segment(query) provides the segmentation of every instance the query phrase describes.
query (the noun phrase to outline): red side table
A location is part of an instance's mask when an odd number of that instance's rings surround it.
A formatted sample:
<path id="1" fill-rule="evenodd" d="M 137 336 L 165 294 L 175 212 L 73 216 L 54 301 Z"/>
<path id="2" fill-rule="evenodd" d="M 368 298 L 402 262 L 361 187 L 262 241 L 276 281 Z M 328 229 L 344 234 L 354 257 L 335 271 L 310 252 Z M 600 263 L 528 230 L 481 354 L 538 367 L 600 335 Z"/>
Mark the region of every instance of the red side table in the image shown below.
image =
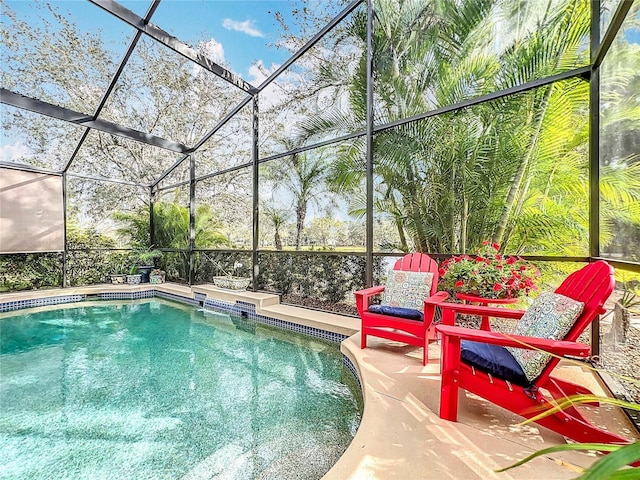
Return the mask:
<path id="1" fill-rule="evenodd" d="M 456 296 L 459 300 L 462 300 L 468 303 L 477 303 L 478 305 L 487 306 L 490 304 L 500 305 L 511 304 L 518 302 L 519 298 L 500 298 L 502 299 L 485 298 L 469 294 L 461 293 L 457 293 Z M 490 331 L 490 325 L 488 316 L 483 316 L 481 324 L 481 330 Z"/>

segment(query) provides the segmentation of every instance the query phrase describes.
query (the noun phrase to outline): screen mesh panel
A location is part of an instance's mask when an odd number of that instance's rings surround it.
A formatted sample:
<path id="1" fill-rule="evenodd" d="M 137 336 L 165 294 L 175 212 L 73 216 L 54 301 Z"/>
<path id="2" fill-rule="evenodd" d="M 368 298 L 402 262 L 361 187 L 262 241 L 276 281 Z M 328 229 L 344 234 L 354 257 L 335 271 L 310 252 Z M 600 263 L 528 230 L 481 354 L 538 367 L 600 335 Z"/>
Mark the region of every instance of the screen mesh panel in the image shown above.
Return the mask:
<path id="1" fill-rule="evenodd" d="M 0 173 L 0 253 L 18 253 L 64 251 L 64 226 L 62 177 L 32 172 L 1 168 Z"/>

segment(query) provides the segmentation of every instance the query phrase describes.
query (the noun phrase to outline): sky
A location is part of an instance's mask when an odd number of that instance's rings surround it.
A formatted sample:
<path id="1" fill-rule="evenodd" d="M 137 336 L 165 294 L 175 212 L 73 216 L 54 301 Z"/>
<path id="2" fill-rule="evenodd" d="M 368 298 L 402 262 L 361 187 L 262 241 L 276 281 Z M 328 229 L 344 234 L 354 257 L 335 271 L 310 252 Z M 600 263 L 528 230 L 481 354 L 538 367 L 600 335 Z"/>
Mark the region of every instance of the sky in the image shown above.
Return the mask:
<path id="1" fill-rule="evenodd" d="M 298 32 L 293 10 L 304 7 L 300 1 L 278 0 L 162 0 L 152 18 L 151 22 L 194 48 L 200 39 L 209 42 L 207 51 L 212 60 L 225 65 L 248 82 L 256 73 L 252 66 L 260 63 L 273 70 L 291 56 L 291 52 L 274 46 L 280 36 L 282 29 L 275 16 L 276 12 L 280 13 L 293 33 Z M 105 11 L 84 0 L 58 0 L 50 2 L 60 13 L 73 19 L 82 30 L 102 30 L 104 40 L 118 42 L 132 34 L 133 28 L 122 24 Z M 52 17 L 48 11 L 33 7 L 35 2 L 28 0 L 4 0 L 21 18 L 33 24 L 40 21 L 37 16 Z M 335 16 L 340 10 L 340 2 L 329 0 L 311 0 L 312 14 Z M 150 0 L 120 0 L 120 4 L 143 18 L 150 4 Z"/>

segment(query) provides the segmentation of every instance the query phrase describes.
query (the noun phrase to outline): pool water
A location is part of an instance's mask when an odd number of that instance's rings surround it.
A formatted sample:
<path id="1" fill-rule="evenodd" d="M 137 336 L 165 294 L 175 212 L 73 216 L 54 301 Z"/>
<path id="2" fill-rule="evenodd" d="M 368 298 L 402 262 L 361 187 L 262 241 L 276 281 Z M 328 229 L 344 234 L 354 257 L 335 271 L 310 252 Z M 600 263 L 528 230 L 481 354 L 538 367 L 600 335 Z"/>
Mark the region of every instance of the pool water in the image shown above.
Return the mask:
<path id="1" fill-rule="evenodd" d="M 320 478 L 339 458 L 353 438 L 360 421 L 360 402 L 344 382 L 353 377 L 345 372 L 337 345 L 243 319 L 156 299 L 122 302 L 101 302 L 35 311 L 0 318 L 0 478 L 139 479 L 255 479 Z"/>

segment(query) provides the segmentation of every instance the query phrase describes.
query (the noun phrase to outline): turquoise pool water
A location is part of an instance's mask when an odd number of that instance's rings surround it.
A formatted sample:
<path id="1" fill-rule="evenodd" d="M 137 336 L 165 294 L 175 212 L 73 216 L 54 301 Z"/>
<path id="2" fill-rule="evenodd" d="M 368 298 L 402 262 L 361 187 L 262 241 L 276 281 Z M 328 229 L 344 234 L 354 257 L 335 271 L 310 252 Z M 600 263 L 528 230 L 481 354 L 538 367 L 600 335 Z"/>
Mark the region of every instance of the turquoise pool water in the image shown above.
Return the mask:
<path id="1" fill-rule="evenodd" d="M 228 315 L 199 311 L 194 308 L 156 299 L 120 303 L 104 302 L 37 311 L 0 318 L 0 478 L 139 479 L 254 479 L 319 478 L 335 463 L 353 438 L 360 421 L 359 403 L 345 382 L 353 378 L 342 369 L 342 358 L 337 345 Z"/>

